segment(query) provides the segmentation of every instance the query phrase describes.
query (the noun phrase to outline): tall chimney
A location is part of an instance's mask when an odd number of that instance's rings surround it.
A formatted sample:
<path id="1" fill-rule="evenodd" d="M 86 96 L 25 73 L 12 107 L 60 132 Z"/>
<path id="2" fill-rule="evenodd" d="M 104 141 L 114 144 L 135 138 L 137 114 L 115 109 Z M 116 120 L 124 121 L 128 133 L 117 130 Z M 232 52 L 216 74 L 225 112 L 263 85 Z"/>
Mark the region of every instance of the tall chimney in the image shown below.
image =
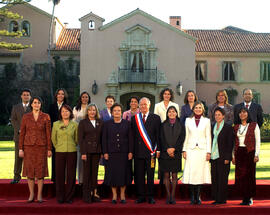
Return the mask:
<path id="1" fill-rule="evenodd" d="M 176 28 L 180 30 L 181 30 L 181 16 L 171 16 L 169 17 L 170 21 L 170 25 L 171 25 Z"/>

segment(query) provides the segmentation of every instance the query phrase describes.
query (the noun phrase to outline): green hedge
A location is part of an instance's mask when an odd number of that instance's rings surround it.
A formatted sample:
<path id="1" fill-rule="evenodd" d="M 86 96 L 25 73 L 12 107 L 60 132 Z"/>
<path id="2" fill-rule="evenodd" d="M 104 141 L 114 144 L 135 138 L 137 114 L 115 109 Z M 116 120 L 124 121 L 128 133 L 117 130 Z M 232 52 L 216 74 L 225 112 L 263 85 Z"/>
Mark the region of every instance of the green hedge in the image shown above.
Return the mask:
<path id="1" fill-rule="evenodd" d="M 270 114 L 264 114 L 264 122 L 261 128 L 261 137 L 263 140 L 267 140 L 268 142 L 270 139 Z"/>
<path id="2" fill-rule="evenodd" d="M 12 140 L 13 136 L 13 128 L 12 126 L 4 125 L 0 125 L 0 140 Z"/>

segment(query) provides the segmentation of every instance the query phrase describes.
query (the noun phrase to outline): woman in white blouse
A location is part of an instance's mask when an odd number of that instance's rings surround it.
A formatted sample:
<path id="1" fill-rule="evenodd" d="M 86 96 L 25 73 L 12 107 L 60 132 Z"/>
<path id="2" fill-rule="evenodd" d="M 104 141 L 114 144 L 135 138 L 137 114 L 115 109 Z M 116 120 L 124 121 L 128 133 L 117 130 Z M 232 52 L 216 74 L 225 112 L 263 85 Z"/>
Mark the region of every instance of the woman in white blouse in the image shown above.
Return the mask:
<path id="1" fill-rule="evenodd" d="M 255 122 L 251 122 L 249 111 L 246 107 L 242 107 L 238 112 L 241 123 L 234 126 L 235 140 L 235 145 L 234 154 L 232 162 L 236 165 L 235 172 L 235 184 L 240 194 L 244 198 L 240 205 L 253 205 L 253 199 L 251 199 L 255 196 L 256 190 L 256 164 L 259 160 L 260 144 L 261 143 L 260 136 L 260 130 L 258 124 Z"/>
<path id="2" fill-rule="evenodd" d="M 205 111 L 204 106 L 201 102 L 197 101 L 194 105 L 192 109 L 193 113 L 192 116 L 186 119 L 185 128 L 186 126 L 186 135 L 183 147 L 183 158 L 185 159 L 185 163 L 182 181 L 183 184 L 189 184 L 190 196 L 191 199 L 190 204 L 201 204 L 200 195 L 200 186 L 203 184 L 210 184 L 211 182 L 210 166 L 209 161 L 211 157 L 211 126 L 210 119 L 203 116 Z"/>
<path id="3" fill-rule="evenodd" d="M 74 118 L 72 119 L 78 123 L 83 119 L 85 118 L 86 113 L 86 109 L 88 105 L 91 101 L 91 98 L 89 94 L 85 91 L 81 93 L 76 106 L 73 108 L 73 112 Z M 81 184 L 83 183 L 83 162 L 81 158 L 80 147 L 78 143 L 77 148 L 77 167 L 78 179 L 78 183 Z"/>
<path id="4" fill-rule="evenodd" d="M 168 88 L 164 88 L 160 93 L 160 102 L 156 104 L 155 103 L 154 113 L 160 116 L 162 122 L 164 122 L 166 119 L 166 115 L 167 111 L 170 106 L 174 106 L 176 109 L 178 113 L 178 118 L 179 116 L 179 105 L 173 102 L 174 98 L 174 94 L 172 90 L 173 89 Z"/>

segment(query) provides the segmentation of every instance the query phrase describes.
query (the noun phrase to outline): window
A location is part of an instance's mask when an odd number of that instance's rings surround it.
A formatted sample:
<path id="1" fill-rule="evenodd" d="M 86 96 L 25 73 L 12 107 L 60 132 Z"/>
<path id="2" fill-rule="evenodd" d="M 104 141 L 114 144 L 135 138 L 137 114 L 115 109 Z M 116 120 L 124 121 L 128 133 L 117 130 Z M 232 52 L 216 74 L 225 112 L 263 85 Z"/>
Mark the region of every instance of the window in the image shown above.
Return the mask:
<path id="1" fill-rule="evenodd" d="M 206 81 L 207 79 L 206 63 L 207 62 L 196 62 L 196 66 L 195 70 L 196 80 L 199 81 Z"/>
<path id="2" fill-rule="evenodd" d="M 92 20 L 90 20 L 88 24 L 89 30 L 94 30 L 95 28 L 95 22 Z"/>
<path id="3" fill-rule="evenodd" d="M 176 23 L 177 26 L 181 25 L 180 24 L 179 20 L 177 20 Z"/>
<path id="4" fill-rule="evenodd" d="M 144 54 L 141 52 L 132 52 L 131 54 L 130 52 L 131 67 L 131 71 L 134 72 L 144 72 Z"/>
<path id="5" fill-rule="evenodd" d="M 260 94 L 260 93 L 253 89 L 252 90 L 253 96 L 253 100 L 255 103 L 260 104 L 261 99 Z"/>
<path id="6" fill-rule="evenodd" d="M 234 81 L 236 80 L 235 76 L 236 72 L 236 63 L 234 62 L 223 62 L 223 81 Z"/>
<path id="7" fill-rule="evenodd" d="M 23 21 L 22 24 L 22 30 L 23 36 L 30 36 L 30 23 L 27 21 Z"/>
<path id="8" fill-rule="evenodd" d="M 261 75 L 260 77 L 261 81 L 270 81 L 270 62 L 261 62 L 260 67 Z"/>
<path id="9" fill-rule="evenodd" d="M 15 32 L 19 31 L 19 26 L 17 21 L 11 21 L 9 27 L 9 31 L 11 32 Z"/>
<path id="10" fill-rule="evenodd" d="M 45 70 L 46 64 L 35 64 L 34 71 L 35 72 L 34 75 L 34 79 L 37 80 L 44 80 L 45 78 Z"/>

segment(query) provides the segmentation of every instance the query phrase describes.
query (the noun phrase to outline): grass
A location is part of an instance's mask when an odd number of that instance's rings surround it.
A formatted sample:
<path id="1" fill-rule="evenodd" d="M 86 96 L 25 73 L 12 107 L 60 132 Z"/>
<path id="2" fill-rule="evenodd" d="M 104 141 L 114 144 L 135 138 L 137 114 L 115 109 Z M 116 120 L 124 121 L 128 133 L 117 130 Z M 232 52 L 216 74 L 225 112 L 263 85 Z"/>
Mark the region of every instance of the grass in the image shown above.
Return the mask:
<path id="1" fill-rule="evenodd" d="M 12 179 L 13 177 L 14 154 L 14 142 L 12 141 L 0 141 L 0 179 Z M 258 179 L 270 179 L 270 142 L 266 142 L 268 143 L 262 143 L 261 145 L 260 160 L 257 164 L 256 177 Z M 104 178 L 104 167 L 100 165 L 99 170 L 98 179 L 103 180 Z M 231 164 L 231 169 L 229 177 L 229 179 L 234 179 L 234 174 L 235 166 Z M 49 157 L 48 161 L 49 173 L 50 173 L 51 164 L 51 160 Z M 155 179 L 157 179 L 157 165 L 156 168 Z M 179 173 L 179 176 L 183 174 Z M 184 161 L 183 164 L 184 166 Z"/>

